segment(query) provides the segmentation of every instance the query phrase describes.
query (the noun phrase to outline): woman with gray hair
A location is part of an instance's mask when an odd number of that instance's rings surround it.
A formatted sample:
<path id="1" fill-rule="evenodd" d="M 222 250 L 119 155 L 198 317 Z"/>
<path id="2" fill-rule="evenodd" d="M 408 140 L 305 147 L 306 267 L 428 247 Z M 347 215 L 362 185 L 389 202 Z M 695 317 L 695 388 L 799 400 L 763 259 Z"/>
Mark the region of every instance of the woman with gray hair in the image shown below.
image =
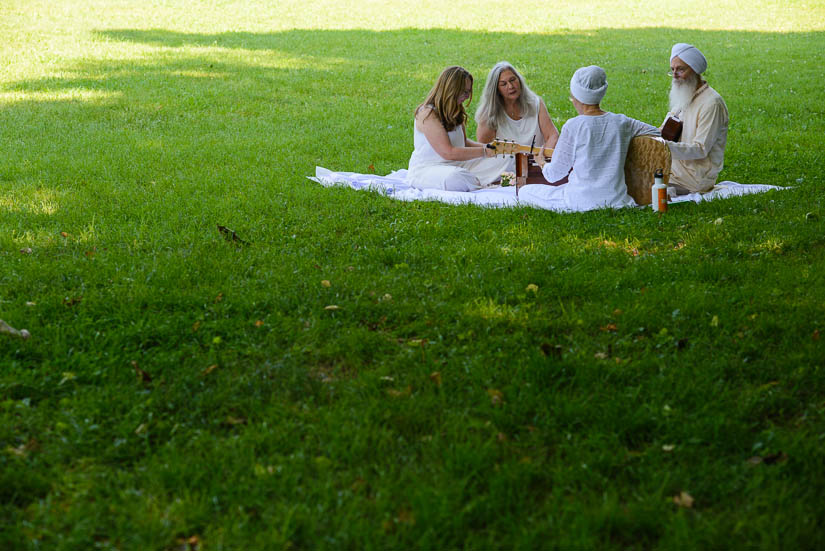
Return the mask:
<path id="1" fill-rule="evenodd" d="M 496 139 L 511 140 L 524 145 L 535 145 L 537 149 L 544 148 L 554 148 L 559 136 L 559 132 L 553 123 L 543 100 L 529 88 L 520 73 L 508 62 L 500 61 L 489 72 L 475 117 L 477 124 L 477 141 L 487 143 Z"/>

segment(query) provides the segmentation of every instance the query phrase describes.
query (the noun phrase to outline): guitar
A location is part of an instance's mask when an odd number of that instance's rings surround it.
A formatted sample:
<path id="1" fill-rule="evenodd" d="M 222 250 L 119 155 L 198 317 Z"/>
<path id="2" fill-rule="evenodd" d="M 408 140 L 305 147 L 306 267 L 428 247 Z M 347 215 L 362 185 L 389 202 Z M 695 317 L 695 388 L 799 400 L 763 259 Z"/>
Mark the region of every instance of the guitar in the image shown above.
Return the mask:
<path id="1" fill-rule="evenodd" d="M 676 116 L 670 116 L 665 122 L 661 130 L 661 135 L 665 140 L 678 142 L 680 138 L 683 126 L 683 122 Z"/>
<path id="2" fill-rule="evenodd" d="M 513 155 L 517 153 L 524 153 L 532 155 L 537 155 L 542 148 L 534 145 L 524 145 L 511 141 L 497 139 L 492 142 L 485 145 L 488 148 L 494 150 L 496 155 Z M 544 155 L 548 160 L 552 157 L 553 149 L 545 148 Z"/>

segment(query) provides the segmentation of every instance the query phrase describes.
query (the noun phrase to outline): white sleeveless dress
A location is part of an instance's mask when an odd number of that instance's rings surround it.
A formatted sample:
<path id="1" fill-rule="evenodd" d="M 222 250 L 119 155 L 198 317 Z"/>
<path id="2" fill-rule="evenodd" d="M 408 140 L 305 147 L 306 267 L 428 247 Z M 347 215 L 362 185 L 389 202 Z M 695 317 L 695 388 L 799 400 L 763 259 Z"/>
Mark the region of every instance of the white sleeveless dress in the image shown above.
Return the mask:
<path id="1" fill-rule="evenodd" d="M 506 170 L 509 158 L 480 158 L 463 161 L 451 161 L 443 158 L 435 151 L 424 134 L 416 128 L 414 120 L 414 150 L 410 158 L 407 182 L 413 187 L 420 189 L 438 189 L 450 191 L 473 191 L 489 185 L 500 179 L 500 174 Z M 447 133 L 453 147 L 464 147 L 465 141 L 464 127 L 460 125 Z"/>

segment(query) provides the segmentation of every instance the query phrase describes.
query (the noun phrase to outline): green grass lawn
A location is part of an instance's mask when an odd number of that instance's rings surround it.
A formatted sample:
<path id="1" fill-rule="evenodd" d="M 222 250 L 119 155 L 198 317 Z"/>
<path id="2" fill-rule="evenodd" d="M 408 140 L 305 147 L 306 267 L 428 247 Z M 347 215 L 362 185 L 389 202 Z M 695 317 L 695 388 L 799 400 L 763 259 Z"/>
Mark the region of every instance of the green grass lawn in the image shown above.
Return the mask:
<path id="1" fill-rule="evenodd" d="M 822 168 L 825 1 L 615 2 L 505 5 L 489 2 L 305 2 L 4 0 L 0 10 L 0 319 L 32 333 L 28 341 L 0 334 L 0 549 L 61 549 L 600 549 L 821 548 L 825 541 L 825 275 L 825 213 Z M 708 81 L 726 100 L 732 118 L 722 179 L 791 186 L 790 190 L 674 207 L 663 217 L 641 209 L 564 214 L 526 208 L 496 209 L 394 201 L 379 194 L 324 188 L 306 179 L 318 164 L 335 170 L 384 173 L 405 167 L 412 149 L 412 113 L 445 65 L 462 64 L 474 74 L 477 99 L 490 66 L 504 58 L 520 68 L 559 126 L 575 114 L 567 98 L 569 77 L 578 66 L 600 64 L 611 82 L 604 107 L 658 125 L 666 111 L 668 56 L 673 42 L 693 42 L 709 57 Z M 248 245 L 225 241 L 216 225 L 231 227 Z"/>

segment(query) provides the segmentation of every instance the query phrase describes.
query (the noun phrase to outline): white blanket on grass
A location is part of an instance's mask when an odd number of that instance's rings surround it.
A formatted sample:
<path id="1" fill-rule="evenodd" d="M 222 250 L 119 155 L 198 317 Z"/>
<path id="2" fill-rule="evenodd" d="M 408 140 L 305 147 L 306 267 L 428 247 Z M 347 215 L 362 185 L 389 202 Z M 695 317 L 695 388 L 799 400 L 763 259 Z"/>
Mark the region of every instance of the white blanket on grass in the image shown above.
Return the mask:
<path id="1" fill-rule="evenodd" d="M 493 187 L 470 192 L 459 192 L 430 189 L 423 190 L 414 188 L 406 183 L 407 170 L 403 169 L 391 173 L 385 176 L 347 172 L 334 172 L 321 167 L 316 167 L 316 175 L 310 179 L 324 186 L 345 186 L 357 190 L 366 190 L 378 192 L 395 199 L 406 201 L 428 200 L 456 204 L 471 204 L 496 207 L 531 206 L 542 209 L 566 212 L 571 211 L 565 204 L 561 193 L 541 193 L 554 189 L 543 185 L 533 185 L 521 187 L 517 198 L 515 187 Z M 704 193 L 695 193 L 672 197 L 669 203 L 699 202 L 754 193 L 785 189 L 778 186 L 755 184 L 747 185 L 729 181 L 724 181 L 716 184 L 711 191 Z"/>

